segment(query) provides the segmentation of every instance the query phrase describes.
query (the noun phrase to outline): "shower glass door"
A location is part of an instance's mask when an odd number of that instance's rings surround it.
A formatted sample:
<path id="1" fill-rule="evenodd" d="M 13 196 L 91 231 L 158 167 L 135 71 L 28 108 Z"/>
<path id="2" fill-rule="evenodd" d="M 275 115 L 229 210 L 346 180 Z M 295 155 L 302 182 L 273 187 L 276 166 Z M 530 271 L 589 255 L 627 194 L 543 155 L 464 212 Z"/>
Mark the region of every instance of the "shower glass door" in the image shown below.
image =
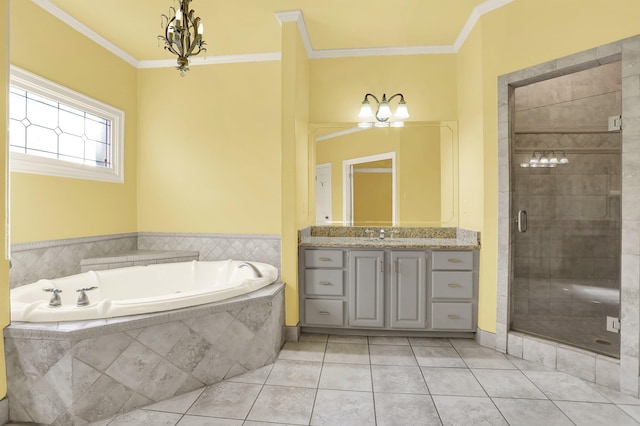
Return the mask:
<path id="1" fill-rule="evenodd" d="M 558 97 L 565 93 L 576 95 L 576 82 L 597 81 L 605 75 L 614 82 L 619 80 L 619 68 L 598 70 L 597 76 L 587 76 L 580 73 L 515 89 L 516 109 L 515 136 L 512 140 L 512 217 L 516 219 L 512 227 L 513 252 L 511 274 L 511 329 L 527 333 L 614 357 L 619 357 L 620 335 L 607 330 L 607 317 L 620 318 L 621 192 L 621 132 L 592 126 L 595 120 L 590 116 L 580 119 L 571 115 L 586 114 L 614 115 L 617 106 L 606 99 L 616 100 L 615 84 L 601 83 L 582 88 L 582 99 L 559 102 Z M 541 113 L 548 103 L 550 112 L 555 108 L 563 108 L 561 124 L 546 121 L 555 114 Z M 588 101 L 607 104 L 599 109 L 571 108 L 571 102 L 583 104 Z M 581 128 L 576 123 L 581 120 L 593 122 Z M 589 90 L 600 90 L 604 94 L 590 94 Z"/>

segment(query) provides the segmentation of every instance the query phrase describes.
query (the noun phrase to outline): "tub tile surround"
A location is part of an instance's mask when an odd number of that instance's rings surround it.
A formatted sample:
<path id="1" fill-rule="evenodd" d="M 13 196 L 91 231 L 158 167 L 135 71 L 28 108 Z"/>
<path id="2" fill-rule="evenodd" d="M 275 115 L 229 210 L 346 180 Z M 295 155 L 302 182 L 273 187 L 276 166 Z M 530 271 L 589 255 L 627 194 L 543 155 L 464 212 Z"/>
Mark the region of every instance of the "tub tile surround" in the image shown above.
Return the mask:
<path id="1" fill-rule="evenodd" d="M 52 279 L 84 272 L 89 269 L 104 269 L 142 265 L 172 261 L 182 261 L 197 259 L 205 261 L 230 259 L 249 260 L 271 264 L 280 269 L 280 235 L 244 234 L 204 234 L 182 233 L 129 233 L 17 244 L 11 245 L 11 260 L 10 287 L 15 288 L 45 278 Z"/>
<path id="2" fill-rule="evenodd" d="M 199 259 L 199 252 L 195 251 L 171 251 L 149 250 L 134 250 L 109 256 L 93 258 L 86 258 L 81 260 L 81 272 L 104 270 L 136 266 L 144 266 L 154 264 L 182 262 L 187 262 Z"/>
<path id="3" fill-rule="evenodd" d="M 5 343 L 9 407 L 12 421 L 57 425 L 81 425 L 121 413 L 129 412 L 137 407 L 169 399 L 259 368 L 274 362 L 284 341 L 284 284 L 277 283 L 247 295 L 221 302 L 163 313 L 136 316 L 89 322 L 41 324 L 17 323 L 5 329 Z"/>
<path id="4" fill-rule="evenodd" d="M 137 245 L 137 234 L 133 233 L 110 235 L 16 244 L 11 245 L 11 258 L 10 285 L 12 289 L 25 284 L 31 283 L 43 278 L 55 278 L 77 274 L 81 272 L 81 259 L 108 256 L 114 254 L 135 250 Z"/>
<path id="5" fill-rule="evenodd" d="M 251 260 L 270 264 L 280 270 L 281 262 L 281 240 L 279 235 L 245 234 L 201 234 L 179 233 L 155 233 L 144 232 L 138 233 L 137 246 L 138 250 L 160 250 L 199 251 L 201 261 L 207 261 L 231 259 L 242 260 Z"/>
<path id="6" fill-rule="evenodd" d="M 636 192 L 640 185 L 640 176 L 637 172 L 640 166 L 640 35 L 502 76 L 498 79 L 498 130 L 499 202 L 498 233 L 497 312 L 495 346 L 497 350 L 554 368 L 569 369 L 579 365 L 588 370 L 579 374 L 595 378 L 595 382 L 638 397 L 639 389 L 640 337 L 640 236 L 638 232 L 640 220 L 640 206 Z M 621 284 L 621 337 L 620 360 L 579 350 L 549 341 L 510 331 L 510 304 L 513 296 L 510 290 L 510 265 L 514 257 L 514 244 L 509 234 L 513 224 L 510 207 L 514 193 L 510 180 L 510 140 L 513 133 L 513 124 L 509 118 L 514 116 L 513 88 L 609 63 L 622 60 L 622 114 L 623 118 L 622 147 L 623 156 L 621 200 L 622 223 Z"/>

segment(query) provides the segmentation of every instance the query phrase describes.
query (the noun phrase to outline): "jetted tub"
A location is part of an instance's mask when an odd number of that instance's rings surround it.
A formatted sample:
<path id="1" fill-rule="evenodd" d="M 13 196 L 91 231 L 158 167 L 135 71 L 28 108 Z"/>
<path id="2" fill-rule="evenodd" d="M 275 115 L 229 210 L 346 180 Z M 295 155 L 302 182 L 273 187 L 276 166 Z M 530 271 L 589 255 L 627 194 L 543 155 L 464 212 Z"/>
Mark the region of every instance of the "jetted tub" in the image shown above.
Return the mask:
<path id="1" fill-rule="evenodd" d="M 198 261 L 150 265 L 90 272 L 50 280 L 46 279 L 11 290 L 11 321 L 42 322 L 71 321 L 106 318 L 165 311 L 214 302 L 245 294 L 269 285 L 277 280 L 278 272 L 274 266 L 262 263 L 228 260 L 224 261 Z M 55 307 L 48 306 L 53 293 L 42 291 L 46 288 L 60 289 L 61 306 Z M 90 302 L 85 306 L 76 306 L 80 294 L 76 289 L 98 287 L 86 293 Z M 262 276 L 258 277 L 251 265 L 255 266 Z"/>

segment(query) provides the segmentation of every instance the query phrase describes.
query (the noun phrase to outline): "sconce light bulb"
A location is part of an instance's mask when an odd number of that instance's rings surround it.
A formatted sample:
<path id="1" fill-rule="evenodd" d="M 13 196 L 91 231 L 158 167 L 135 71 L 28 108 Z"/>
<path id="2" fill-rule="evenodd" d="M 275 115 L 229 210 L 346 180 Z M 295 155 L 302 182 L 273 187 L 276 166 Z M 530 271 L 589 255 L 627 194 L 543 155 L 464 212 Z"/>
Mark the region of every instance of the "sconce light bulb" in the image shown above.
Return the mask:
<path id="1" fill-rule="evenodd" d="M 538 158 L 536 156 L 535 151 L 532 155 L 530 161 L 529 159 L 529 163 L 533 165 L 534 164 L 538 164 Z"/>
<path id="2" fill-rule="evenodd" d="M 377 117 L 380 119 L 384 120 L 389 119 L 392 115 L 392 114 L 388 101 L 383 100 L 379 105 Z"/>
<path id="3" fill-rule="evenodd" d="M 539 161 L 541 164 L 548 164 L 549 162 L 549 160 L 546 154 L 544 153 L 543 153 L 540 158 Z"/>
<path id="4" fill-rule="evenodd" d="M 372 111 L 370 103 L 366 99 L 362 102 L 360 111 L 358 117 L 362 119 L 366 119 L 373 118 L 373 111 Z"/>
<path id="5" fill-rule="evenodd" d="M 563 151 L 561 158 L 559 159 L 559 163 L 562 164 L 568 164 L 569 162 L 569 161 L 565 153 Z"/>
<path id="6" fill-rule="evenodd" d="M 410 116 L 408 110 L 406 103 L 404 100 L 400 100 L 400 101 L 397 108 L 395 113 L 395 117 L 398 119 L 405 119 L 409 117 Z"/>

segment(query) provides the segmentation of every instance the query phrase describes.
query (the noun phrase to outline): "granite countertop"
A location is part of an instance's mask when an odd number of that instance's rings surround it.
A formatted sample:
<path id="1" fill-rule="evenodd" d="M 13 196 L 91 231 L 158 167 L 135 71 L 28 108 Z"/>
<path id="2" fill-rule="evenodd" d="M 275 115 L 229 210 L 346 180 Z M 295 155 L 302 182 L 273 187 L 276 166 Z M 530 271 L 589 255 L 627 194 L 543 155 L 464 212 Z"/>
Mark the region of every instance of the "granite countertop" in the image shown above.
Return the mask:
<path id="1" fill-rule="evenodd" d="M 309 237 L 301 239 L 299 246 L 312 247 L 350 247 L 373 248 L 409 248 L 413 249 L 420 248 L 453 249 L 478 249 L 479 245 L 474 245 L 467 241 L 460 241 L 456 239 L 444 238 L 388 238 L 382 239 L 351 237 Z"/>
<path id="2" fill-rule="evenodd" d="M 391 231 L 399 234 L 399 237 L 387 237 L 383 239 L 363 236 L 360 228 L 354 227 L 343 227 L 328 230 L 327 227 L 309 227 L 299 231 L 299 246 L 306 247 L 348 247 L 371 248 L 393 248 L 424 249 L 428 248 L 441 249 L 480 249 L 479 233 L 459 228 L 384 228 L 389 236 Z"/>

